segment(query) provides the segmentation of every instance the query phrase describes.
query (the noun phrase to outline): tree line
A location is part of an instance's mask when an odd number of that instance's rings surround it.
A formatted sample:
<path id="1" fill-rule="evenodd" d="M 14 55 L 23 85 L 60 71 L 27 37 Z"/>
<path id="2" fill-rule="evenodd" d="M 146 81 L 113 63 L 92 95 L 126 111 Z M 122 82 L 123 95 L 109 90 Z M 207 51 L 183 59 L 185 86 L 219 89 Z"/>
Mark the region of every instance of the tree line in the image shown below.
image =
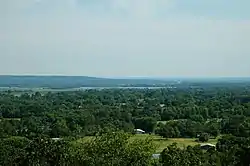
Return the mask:
<path id="1" fill-rule="evenodd" d="M 122 130 L 126 132 L 132 132 L 135 127 L 144 130 L 148 133 L 155 132 L 166 137 L 195 137 L 203 132 L 215 137 L 220 134 L 230 134 L 247 137 L 250 132 L 249 124 L 250 120 L 250 88 L 234 87 L 223 88 L 211 88 L 195 89 L 191 88 L 185 89 L 114 89 L 50 93 L 42 93 L 38 92 L 32 93 L 23 93 L 17 96 L 14 92 L 8 91 L 0 94 L 0 125 L 1 137 L 10 136 L 20 136 L 31 137 L 39 135 L 45 135 L 51 137 L 80 136 L 90 136 L 102 132 Z"/>

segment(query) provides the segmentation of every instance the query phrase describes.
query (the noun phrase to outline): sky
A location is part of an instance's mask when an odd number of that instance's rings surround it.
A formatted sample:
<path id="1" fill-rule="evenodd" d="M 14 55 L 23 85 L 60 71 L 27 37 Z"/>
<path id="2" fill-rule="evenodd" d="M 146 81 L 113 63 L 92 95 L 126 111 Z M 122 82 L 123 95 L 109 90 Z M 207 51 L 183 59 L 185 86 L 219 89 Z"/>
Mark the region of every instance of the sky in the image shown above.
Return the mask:
<path id="1" fill-rule="evenodd" d="M 77 75 L 107 77 L 135 76 L 162 77 L 245 77 L 250 76 L 250 0 L 244 0 L 119 0 L 0 0 L 0 75 Z"/>

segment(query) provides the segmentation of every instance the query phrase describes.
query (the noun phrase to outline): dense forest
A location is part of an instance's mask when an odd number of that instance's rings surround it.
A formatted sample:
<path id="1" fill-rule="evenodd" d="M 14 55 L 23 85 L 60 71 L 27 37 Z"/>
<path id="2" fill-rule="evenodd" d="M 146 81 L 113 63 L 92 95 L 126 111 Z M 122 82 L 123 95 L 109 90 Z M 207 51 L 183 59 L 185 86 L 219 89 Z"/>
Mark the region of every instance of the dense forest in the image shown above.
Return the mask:
<path id="1" fill-rule="evenodd" d="M 146 89 L 112 89 L 58 92 L 27 92 L 5 91 L 0 93 L 0 157 L 0 165 L 165 165 L 221 165 L 225 166 L 234 165 L 249 165 L 250 149 L 250 86 L 245 83 L 233 83 L 228 84 L 208 83 L 197 83 L 196 85 L 179 88 Z M 130 141 L 130 137 L 134 134 L 134 129 L 141 129 L 151 135 L 159 135 L 165 138 L 197 138 L 198 141 L 205 142 L 210 138 L 220 137 L 215 148 L 205 151 L 196 146 L 180 148 L 174 144 L 165 148 L 162 152 L 160 158 L 156 160 L 152 159 L 152 155 L 155 151 L 155 146 L 150 138 Z M 78 140 L 86 137 L 94 138 L 84 142 Z"/>

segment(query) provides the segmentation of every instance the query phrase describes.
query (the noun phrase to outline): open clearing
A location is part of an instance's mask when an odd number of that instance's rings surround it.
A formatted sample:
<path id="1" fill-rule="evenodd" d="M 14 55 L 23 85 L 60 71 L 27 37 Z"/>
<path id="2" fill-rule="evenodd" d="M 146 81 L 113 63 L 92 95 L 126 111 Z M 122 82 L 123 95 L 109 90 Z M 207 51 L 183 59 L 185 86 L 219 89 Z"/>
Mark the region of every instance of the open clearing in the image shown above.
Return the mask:
<path id="1" fill-rule="evenodd" d="M 157 147 L 156 152 L 156 153 L 160 153 L 168 146 L 174 143 L 177 143 L 177 146 L 181 148 L 184 148 L 188 146 L 193 146 L 201 144 L 200 142 L 196 142 L 195 140 L 197 139 L 193 138 L 169 138 L 167 139 L 160 136 L 155 135 L 141 134 L 137 134 L 139 135 L 135 135 L 130 138 L 131 140 L 140 139 L 144 139 L 149 138 L 153 139 L 153 141 Z M 215 145 L 217 142 L 218 138 L 216 139 L 211 139 L 207 142 L 205 143 L 210 143 Z M 89 140 L 94 137 L 84 137 L 77 141 L 85 141 Z"/>
<path id="2" fill-rule="evenodd" d="M 181 148 L 184 148 L 188 146 L 193 146 L 201 144 L 200 142 L 196 142 L 195 140 L 197 139 L 193 138 L 169 138 L 167 139 L 160 136 L 154 135 L 136 135 L 131 138 L 132 139 L 146 139 L 147 137 L 151 137 L 156 145 L 157 145 L 157 149 L 156 152 L 159 153 L 163 151 L 166 147 L 174 143 L 177 143 L 177 146 Z M 216 144 L 218 139 L 210 139 L 207 143 Z"/>

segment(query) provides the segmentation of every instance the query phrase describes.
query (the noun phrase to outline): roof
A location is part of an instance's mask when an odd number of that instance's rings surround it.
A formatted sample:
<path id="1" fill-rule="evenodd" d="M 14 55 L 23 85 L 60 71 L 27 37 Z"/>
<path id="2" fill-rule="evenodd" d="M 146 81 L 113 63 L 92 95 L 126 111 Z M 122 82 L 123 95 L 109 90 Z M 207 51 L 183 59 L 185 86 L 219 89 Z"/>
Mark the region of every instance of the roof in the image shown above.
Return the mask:
<path id="1" fill-rule="evenodd" d="M 154 159 L 159 159 L 160 158 L 160 154 L 153 154 L 152 157 Z"/>
<path id="2" fill-rule="evenodd" d="M 50 138 L 55 141 L 61 140 L 61 138 Z"/>
<path id="3" fill-rule="evenodd" d="M 208 143 L 204 143 L 206 144 L 202 144 L 199 146 L 210 146 L 215 147 L 216 145 Z"/>
<path id="4" fill-rule="evenodd" d="M 136 129 L 133 131 L 142 132 L 146 132 L 140 129 Z"/>
<path id="5" fill-rule="evenodd" d="M 164 107 L 166 105 L 164 104 L 160 104 L 160 107 Z"/>

